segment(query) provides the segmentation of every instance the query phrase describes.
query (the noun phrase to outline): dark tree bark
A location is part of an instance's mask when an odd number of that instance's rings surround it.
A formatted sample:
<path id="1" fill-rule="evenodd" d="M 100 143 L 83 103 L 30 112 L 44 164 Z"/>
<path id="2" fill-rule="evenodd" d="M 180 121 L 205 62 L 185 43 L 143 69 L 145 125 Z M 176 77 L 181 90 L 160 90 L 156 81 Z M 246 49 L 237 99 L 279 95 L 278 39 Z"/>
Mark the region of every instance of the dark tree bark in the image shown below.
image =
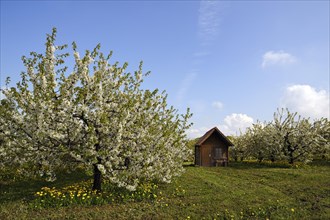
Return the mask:
<path id="1" fill-rule="evenodd" d="M 94 177 L 93 186 L 92 190 L 97 190 L 95 191 L 101 192 L 101 188 L 102 174 L 98 169 L 97 166 L 97 164 L 92 165 L 94 166 Z"/>
<path id="2" fill-rule="evenodd" d="M 293 147 L 290 141 L 289 140 L 289 133 L 287 133 L 284 138 L 285 140 L 285 142 L 288 153 L 289 159 L 288 157 L 289 161 L 289 164 L 293 165 L 294 163 L 294 157 L 293 152 L 294 154 L 295 149 L 293 149 Z"/>
<path id="3" fill-rule="evenodd" d="M 258 152 L 258 162 L 261 163 L 263 159 L 263 157 L 261 152 Z"/>
<path id="4" fill-rule="evenodd" d="M 98 163 L 94 164 L 93 163 L 94 173 L 94 177 L 93 186 L 92 190 L 97 190 L 95 191 L 101 192 L 102 173 L 99 170 L 97 166 L 99 164 L 101 164 L 102 161 L 101 158 L 97 157 Z M 100 150 L 100 144 L 96 143 L 98 144 L 95 144 L 95 150 L 98 151 Z M 98 130 L 97 129 L 96 132 L 98 136 L 99 134 Z"/>
<path id="5" fill-rule="evenodd" d="M 275 156 L 272 154 L 270 157 L 271 162 L 274 163 L 275 161 Z"/>
<path id="6" fill-rule="evenodd" d="M 293 165 L 294 163 L 294 159 L 295 159 L 293 154 L 294 152 L 294 150 L 290 142 L 288 142 L 288 146 L 289 156 L 289 164 Z"/>
<path id="7" fill-rule="evenodd" d="M 293 165 L 294 164 L 294 160 L 293 156 L 290 156 L 290 159 L 289 164 Z"/>

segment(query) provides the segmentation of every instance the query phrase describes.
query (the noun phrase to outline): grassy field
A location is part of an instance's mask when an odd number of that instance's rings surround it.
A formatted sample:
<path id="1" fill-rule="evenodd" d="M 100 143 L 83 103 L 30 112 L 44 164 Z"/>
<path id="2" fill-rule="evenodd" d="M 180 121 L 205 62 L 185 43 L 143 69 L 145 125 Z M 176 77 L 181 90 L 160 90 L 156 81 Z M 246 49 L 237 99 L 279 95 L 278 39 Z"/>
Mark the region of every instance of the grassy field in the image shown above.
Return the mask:
<path id="1" fill-rule="evenodd" d="M 13 182 L 5 178 L 0 181 L 0 219 L 330 219 L 330 164 L 316 164 L 300 168 L 290 168 L 283 166 L 260 165 L 255 163 L 231 163 L 229 167 L 220 167 L 208 168 L 187 166 L 186 171 L 181 177 L 177 178 L 170 184 L 159 184 L 156 192 L 157 197 L 136 202 L 128 201 L 115 202 L 111 204 L 99 205 L 71 205 L 66 207 L 46 208 L 32 208 L 30 204 L 35 194 L 42 186 L 57 187 L 64 187 L 74 182 L 85 181 L 87 177 L 82 174 L 66 175 L 60 176 L 58 181 L 51 183 L 47 183 L 40 180 L 18 180 Z"/>

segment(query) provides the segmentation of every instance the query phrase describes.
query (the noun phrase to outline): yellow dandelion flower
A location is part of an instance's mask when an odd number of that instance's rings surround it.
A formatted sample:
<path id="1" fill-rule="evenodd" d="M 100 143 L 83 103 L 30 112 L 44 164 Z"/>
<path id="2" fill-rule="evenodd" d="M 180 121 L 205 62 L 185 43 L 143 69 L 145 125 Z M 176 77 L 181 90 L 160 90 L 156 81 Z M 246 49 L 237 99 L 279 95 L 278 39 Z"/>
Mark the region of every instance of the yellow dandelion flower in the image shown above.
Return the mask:
<path id="1" fill-rule="evenodd" d="M 294 212 L 295 211 L 294 208 L 291 208 L 291 211 Z"/>

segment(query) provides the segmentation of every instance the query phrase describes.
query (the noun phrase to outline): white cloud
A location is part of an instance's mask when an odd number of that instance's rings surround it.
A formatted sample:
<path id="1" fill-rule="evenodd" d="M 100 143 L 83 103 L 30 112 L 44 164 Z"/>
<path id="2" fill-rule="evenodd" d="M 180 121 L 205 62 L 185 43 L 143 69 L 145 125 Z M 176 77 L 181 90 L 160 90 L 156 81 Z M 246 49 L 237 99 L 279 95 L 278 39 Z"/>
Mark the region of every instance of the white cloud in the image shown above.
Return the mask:
<path id="1" fill-rule="evenodd" d="M 220 125 L 219 129 L 223 131 L 226 135 L 237 135 L 241 132 L 245 132 L 246 128 L 250 127 L 254 121 L 253 118 L 245 114 L 239 113 L 233 113 L 233 114 L 226 116 L 224 120 L 224 124 Z"/>
<path id="2" fill-rule="evenodd" d="M 314 88 L 309 85 L 293 85 L 287 87 L 284 95 L 281 101 L 282 103 L 282 107 L 288 108 L 289 110 L 298 112 L 300 114 L 305 117 L 310 117 L 314 119 L 317 118 L 325 117 L 329 118 L 330 115 L 329 102 L 330 97 L 328 92 L 324 90 L 320 90 L 318 91 Z"/>
<path id="3" fill-rule="evenodd" d="M 233 113 L 233 114 L 226 116 L 223 122 L 224 123 L 216 126 L 226 135 L 239 135 L 241 130 L 241 132 L 245 132 L 246 128 L 250 127 L 254 121 L 253 118 L 245 114 L 238 113 Z M 196 127 L 198 128 L 194 127 L 188 130 L 187 134 L 189 138 L 195 138 L 200 137 L 203 135 L 209 130 L 215 126 L 213 125 L 209 125 L 211 126 Z"/>
<path id="4" fill-rule="evenodd" d="M 199 48 L 193 55 L 194 59 L 195 57 L 194 64 L 197 65 L 201 65 L 205 60 L 205 58 L 211 54 L 210 47 L 219 34 L 220 30 L 220 25 L 222 20 L 224 16 L 224 10 L 227 4 L 226 2 L 222 1 L 218 1 L 202 0 L 199 7 L 198 14 L 198 35 L 202 48 Z"/>
<path id="5" fill-rule="evenodd" d="M 296 57 L 288 53 L 283 51 L 279 51 L 275 52 L 276 51 L 267 51 L 263 56 L 262 67 L 265 68 L 269 66 L 278 65 L 285 65 L 289 64 L 294 63 L 297 61 Z"/>
<path id="6" fill-rule="evenodd" d="M 202 40 L 206 43 L 213 40 L 218 34 L 219 32 L 219 28 L 221 20 L 221 11 L 223 7 L 223 3 L 220 1 L 201 1 L 200 4 L 199 11 L 198 26 L 199 30 L 198 33 Z"/>
<path id="7" fill-rule="evenodd" d="M 223 103 L 219 101 L 214 101 L 212 104 L 213 107 L 219 110 L 223 109 Z"/>

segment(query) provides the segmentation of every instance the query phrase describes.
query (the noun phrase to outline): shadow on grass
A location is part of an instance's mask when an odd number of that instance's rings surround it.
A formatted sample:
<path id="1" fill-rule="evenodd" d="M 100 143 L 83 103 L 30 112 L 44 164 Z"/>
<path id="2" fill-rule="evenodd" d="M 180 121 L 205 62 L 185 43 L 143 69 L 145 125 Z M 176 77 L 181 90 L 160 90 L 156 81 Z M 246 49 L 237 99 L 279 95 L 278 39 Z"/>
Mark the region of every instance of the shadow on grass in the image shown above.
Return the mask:
<path id="1" fill-rule="evenodd" d="M 328 160 L 316 160 L 309 163 L 307 165 L 300 162 L 296 162 L 296 163 L 292 165 L 285 161 L 273 162 L 267 161 L 263 161 L 259 163 L 258 161 L 230 161 L 228 165 L 229 168 L 238 169 L 253 169 L 274 168 L 298 168 L 311 166 L 314 167 L 330 167 L 330 161 Z M 182 166 L 187 167 L 195 167 L 194 163 L 193 162 L 189 163 L 187 162 Z"/>
<path id="2" fill-rule="evenodd" d="M 330 167 L 330 160 L 315 160 L 311 162 L 311 165 L 314 166 L 325 166 Z"/>
<path id="3" fill-rule="evenodd" d="M 247 169 L 266 168 L 291 168 L 292 166 L 286 163 L 268 163 L 262 162 L 260 163 L 252 161 L 253 162 L 248 162 L 244 161 L 242 162 L 238 162 L 230 161 L 227 167 L 237 169 Z M 198 167 L 198 165 L 194 165 L 194 163 L 186 163 L 182 166 L 185 167 Z"/>
<path id="4" fill-rule="evenodd" d="M 228 166 L 229 167 L 239 169 L 252 169 L 261 168 L 259 169 L 266 168 L 289 168 L 293 167 L 289 164 L 285 163 L 279 163 L 273 162 L 275 163 L 267 162 L 260 162 L 262 163 L 256 162 L 248 162 L 242 161 L 244 162 L 230 162 Z"/>
<path id="5" fill-rule="evenodd" d="M 66 186 L 71 184 L 90 179 L 83 171 L 77 171 L 72 173 L 67 173 L 63 172 L 57 176 L 57 180 L 53 182 L 48 182 L 43 179 L 39 178 L 33 178 L 21 180 L 12 181 L 10 180 L 0 181 L 0 204 L 2 204 L 11 201 L 16 201 L 20 200 L 27 201 L 34 199 L 34 194 L 38 191 L 43 187 L 55 187 L 57 188 Z"/>

